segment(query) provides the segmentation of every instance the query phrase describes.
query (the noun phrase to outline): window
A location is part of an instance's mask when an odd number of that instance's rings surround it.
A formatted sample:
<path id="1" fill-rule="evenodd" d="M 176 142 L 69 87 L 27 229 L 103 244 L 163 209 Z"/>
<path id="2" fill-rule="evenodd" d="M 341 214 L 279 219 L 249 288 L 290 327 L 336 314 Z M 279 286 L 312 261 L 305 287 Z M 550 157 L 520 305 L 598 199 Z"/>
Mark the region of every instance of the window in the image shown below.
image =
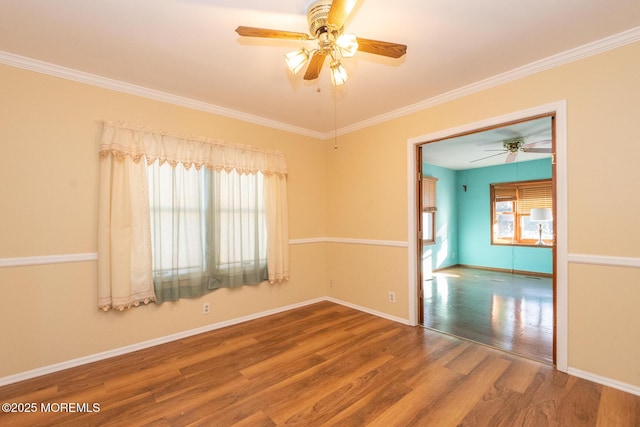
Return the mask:
<path id="1" fill-rule="evenodd" d="M 436 204 L 436 188 L 437 178 L 431 177 L 422 177 L 422 228 L 423 226 L 422 240 L 424 244 L 435 244 L 436 213 L 437 209 Z"/>
<path id="2" fill-rule="evenodd" d="M 231 287 L 261 282 L 266 279 L 271 283 L 283 282 L 289 279 L 288 256 L 287 169 L 284 154 L 278 151 L 231 143 L 210 138 L 186 136 L 119 122 L 105 122 L 100 149 L 100 183 L 98 217 L 98 305 L 102 310 L 122 310 L 154 301 L 158 303 L 197 296 L 221 287 Z"/>
<path id="3" fill-rule="evenodd" d="M 545 209 L 553 213 L 553 189 L 551 180 L 537 180 L 495 184 L 491 185 L 491 229 L 492 244 L 515 245 L 529 245 L 544 244 L 548 245 L 553 243 L 553 219 L 537 221 L 531 218 L 532 209 Z"/>
<path id="4" fill-rule="evenodd" d="M 167 163 L 161 165 L 156 161 L 148 167 L 148 176 L 153 264 L 153 279 L 157 301 L 175 300 L 181 297 L 196 297 L 221 287 L 234 287 L 247 284 L 257 284 L 267 279 L 266 224 L 263 195 L 263 173 L 242 174 L 232 171 L 186 168 L 181 165 L 172 166 Z"/>

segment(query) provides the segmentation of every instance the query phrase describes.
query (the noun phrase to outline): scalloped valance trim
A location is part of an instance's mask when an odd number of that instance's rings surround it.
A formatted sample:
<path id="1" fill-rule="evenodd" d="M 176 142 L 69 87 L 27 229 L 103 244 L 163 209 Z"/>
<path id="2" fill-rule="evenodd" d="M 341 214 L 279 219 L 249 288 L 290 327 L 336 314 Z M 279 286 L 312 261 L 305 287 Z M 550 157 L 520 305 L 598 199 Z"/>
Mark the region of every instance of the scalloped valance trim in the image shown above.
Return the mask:
<path id="1" fill-rule="evenodd" d="M 206 137 L 190 136 L 128 124 L 123 122 L 105 121 L 99 155 L 101 159 L 112 156 L 120 161 L 129 156 L 136 164 L 144 157 L 149 165 L 157 161 L 161 164 L 167 163 L 173 167 L 181 163 L 187 169 L 194 167 L 198 170 L 204 166 L 208 169 L 229 172 L 234 170 L 241 174 L 253 174 L 260 172 L 266 175 L 274 174 L 283 177 L 287 177 L 287 169 L 284 154 L 280 151 L 233 143 Z"/>
<path id="2" fill-rule="evenodd" d="M 142 305 L 147 305 L 151 303 L 156 301 L 155 295 L 131 299 L 127 298 L 126 301 L 118 301 L 106 302 L 99 301 L 98 308 L 103 311 L 107 312 L 108 311 L 113 310 L 121 312 L 128 309 Z"/>

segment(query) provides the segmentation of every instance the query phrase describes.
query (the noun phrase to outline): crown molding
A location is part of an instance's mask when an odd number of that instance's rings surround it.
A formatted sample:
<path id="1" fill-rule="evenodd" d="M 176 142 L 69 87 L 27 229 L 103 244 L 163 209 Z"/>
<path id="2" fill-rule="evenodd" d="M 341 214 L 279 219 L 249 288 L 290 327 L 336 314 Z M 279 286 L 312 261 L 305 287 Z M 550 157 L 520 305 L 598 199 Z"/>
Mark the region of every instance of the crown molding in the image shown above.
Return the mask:
<path id="1" fill-rule="evenodd" d="M 341 135 L 363 129 L 393 119 L 402 117 L 494 87 L 520 79 L 540 72 L 576 61 L 626 45 L 640 41 L 640 27 L 634 28 L 608 37 L 528 64 L 517 68 L 422 101 L 339 129 L 336 134 Z M 324 139 L 334 138 L 334 132 L 324 133 Z"/>
<path id="2" fill-rule="evenodd" d="M 133 95 L 168 103 L 288 132 L 323 140 L 327 140 L 339 135 L 343 135 L 387 121 L 414 113 L 534 74 L 629 44 L 640 41 L 640 26 L 631 29 L 553 56 L 548 57 L 497 75 L 393 111 L 329 132 L 319 132 L 250 114 L 136 85 L 72 69 L 14 54 L 0 51 L 0 63 L 11 66 Z"/>
<path id="3" fill-rule="evenodd" d="M 61 78 L 111 90 L 163 102 L 251 123 L 292 133 L 319 139 L 323 139 L 324 133 L 318 132 L 250 114 L 222 107 L 212 104 L 136 85 L 96 75 L 57 65 L 6 52 L 0 51 L 0 64 L 3 64 Z"/>

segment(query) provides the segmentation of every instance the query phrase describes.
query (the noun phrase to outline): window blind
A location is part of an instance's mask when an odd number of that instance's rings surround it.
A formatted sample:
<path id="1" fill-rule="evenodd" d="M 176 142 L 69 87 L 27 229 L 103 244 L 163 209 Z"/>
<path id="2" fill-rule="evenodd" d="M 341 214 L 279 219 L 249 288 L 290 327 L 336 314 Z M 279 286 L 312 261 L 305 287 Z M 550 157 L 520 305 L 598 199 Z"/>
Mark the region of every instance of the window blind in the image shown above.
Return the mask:
<path id="1" fill-rule="evenodd" d="M 495 185 L 494 188 L 494 198 L 496 202 L 517 201 L 517 187 L 511 185 L 509 186 L 503 186 Z"/>
<path id="2" fill-rule="evenodd" d="M 423 177 L 422 182 L 422 204 L 423 212 L 434 212 L 437 210 L 436 203 L 436 188 L 437 178 L 431 177 Z"/>
<path id="3" fill-rule="evenodd" d="M 517 209 L 519 214 L 524 215 L 529 215 L 531 210 L 535 208 L 552 208 L 552 190 L 551 181 L 548 184 L 532 186 L 523 186 L 518 188 L 518 200 Z"/>

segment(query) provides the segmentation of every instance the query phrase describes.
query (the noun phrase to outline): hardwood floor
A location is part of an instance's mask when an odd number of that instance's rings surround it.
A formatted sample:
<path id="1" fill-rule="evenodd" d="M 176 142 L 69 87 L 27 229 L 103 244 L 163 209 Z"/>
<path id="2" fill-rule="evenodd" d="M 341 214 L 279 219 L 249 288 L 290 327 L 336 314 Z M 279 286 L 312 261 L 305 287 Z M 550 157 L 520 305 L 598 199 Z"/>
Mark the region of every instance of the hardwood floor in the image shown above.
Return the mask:
<path id="1" fill-rule="evenodd" d="M 424 326 L 547 363 L 553 363 L 553 300 L 552 279 L 464 267 L 455 267 L 432 273 L 432 277 L 424 282 Z"/>
<path id="2" fill-rule="evenodd" d="M 6 386 L 0 388 L 0 402 L 36 403 L 38 410 L 34 413 L 0 413 L 0 425 L 55 425 L 254 426 L 294 425 L 385 426 L 640 426 L 640 398 L 556 371 L 553 367 L 420 327 L 410 327 L 328 302 L 323 302 L 302 308 L 187 338 L 152 348 Z M 58 409 L 64 403 L 99 404 L 99 413 L 42 412 L 41 406 Z"/>

